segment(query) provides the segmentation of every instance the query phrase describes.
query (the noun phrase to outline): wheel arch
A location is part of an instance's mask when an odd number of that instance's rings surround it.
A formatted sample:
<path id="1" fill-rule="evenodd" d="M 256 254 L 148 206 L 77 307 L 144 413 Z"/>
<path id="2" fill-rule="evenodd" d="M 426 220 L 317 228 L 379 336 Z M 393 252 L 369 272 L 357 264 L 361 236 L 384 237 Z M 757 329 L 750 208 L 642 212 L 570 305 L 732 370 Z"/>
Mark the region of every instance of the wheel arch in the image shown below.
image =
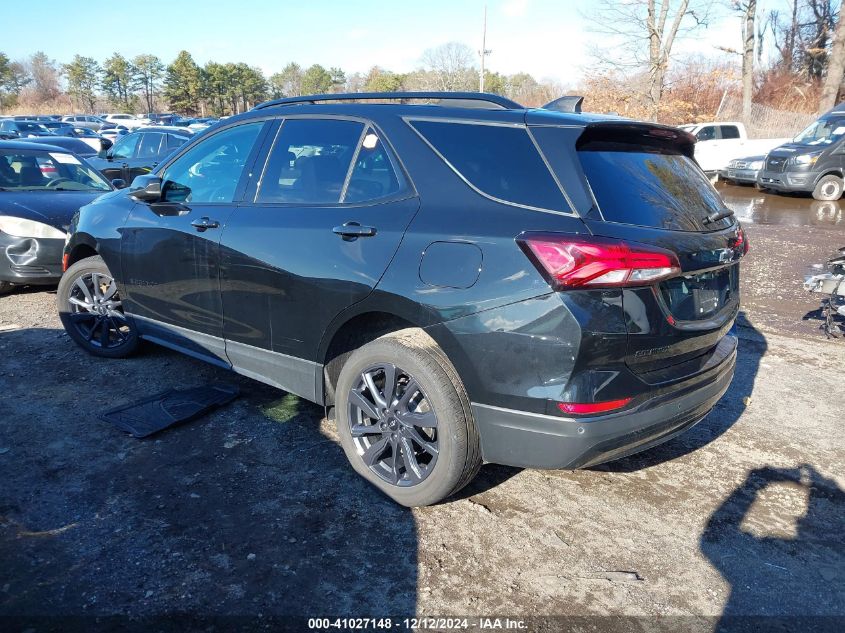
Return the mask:
<path id="1" fill-rule="evenodd" d="M 447 328 L 435 327 L 441 321 L 421 318 L 427 311 L 417 308 L 416 313 L 400 309 L 387 308 L 382 301 L 380 305 L 345 314 L 335 320 L 323 336 L 318 353 L 317 361 L 323 366 L 317 378 L 316 393 L 323 398 L 322 404 L 329 406 L 334 405 L 335 389 L 342 367 L 354 350 L 385 334 L 412 327 L 424 330 L 440 348 L 454 366 L 460 377 L 472 369 L 463 360 L 463 355 Z M 394 308 L 398 308 L 403 303 L 397 302 Z"/>
<path id="2" fill-rule="evenodd" d="M 77 234 L 73 235 L 73 240 L 66 251 L 68 255 L 66 268 L 81 260 L 89 257 L 96 256 L 100 254 L 95 240 L 86 234 Z"/>
<path id="3" fill-rule="evenodd" d="M 827 176 L 833 175 L 845 180 L 845 175 L 841 168 L 831 168 L 822 173 L 816 177 L 813 183 L 814 187 L 818 184 L 820 180 Z"/>

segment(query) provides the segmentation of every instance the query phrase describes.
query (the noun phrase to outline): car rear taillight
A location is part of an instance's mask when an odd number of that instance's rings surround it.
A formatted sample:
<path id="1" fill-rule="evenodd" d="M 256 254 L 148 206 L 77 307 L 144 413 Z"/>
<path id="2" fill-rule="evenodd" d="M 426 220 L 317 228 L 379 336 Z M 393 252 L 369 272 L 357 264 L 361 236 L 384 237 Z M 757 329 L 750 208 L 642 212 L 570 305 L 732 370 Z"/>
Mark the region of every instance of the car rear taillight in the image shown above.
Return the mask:
<path id="1" fill-rule="evenodd" d="M 550 284 L 557 290 L 580 288 L 644 286 L 679 274 L 681 270 L 676 253 L 647 245 L 591 236 L 569 235 L 549 233 L 524 233 L 517 238 L 517 242 Z"/>
<path id="2" fill-rule="evenodd" d="M 619 409 L 627 405 L 633 399 L 629 397 L 621 399 L 609 401 L 590 403 L 577 403 L 559 402 L 558 407 L 563 413 L 578 414 L 592 414 L 603 413 Z"/>
<path id="3" fill-rule="evenodd" d="M 737 232 L 737 236 L 731 240 L 730 244 L 734 250 L 740 253 L 740 256 L 743 256 L 747 254 L 749 250 L 749 243 L 745 234 L 742 228 L 740 227 Z"/>

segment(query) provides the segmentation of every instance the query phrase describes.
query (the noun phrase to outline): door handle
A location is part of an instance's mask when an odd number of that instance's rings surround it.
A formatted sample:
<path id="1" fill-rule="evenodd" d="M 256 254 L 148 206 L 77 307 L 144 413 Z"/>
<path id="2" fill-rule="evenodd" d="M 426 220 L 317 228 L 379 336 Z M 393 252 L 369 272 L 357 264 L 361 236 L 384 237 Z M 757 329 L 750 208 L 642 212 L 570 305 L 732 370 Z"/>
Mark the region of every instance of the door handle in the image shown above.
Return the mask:
<path id="1" fill-rule="evenodd" d="M 338 235 L 342 236 L 346 240 L 351 240 L 362 237 L 374 236 L 377 231 L 375 227 L 363 226 L 357 222 L 351 221 L 343 224 L 343 225 L 334 227 L 333 232 Z"/>
<path id="2" fill-rule="evenodd" d="M 202 217 L 192 221 L 191 224 L 198 232 L 203 232 L 208 229 L 217 228 L 219 227 L 219 222 L 215 220 L 211 220 L 207 217 Z"/>

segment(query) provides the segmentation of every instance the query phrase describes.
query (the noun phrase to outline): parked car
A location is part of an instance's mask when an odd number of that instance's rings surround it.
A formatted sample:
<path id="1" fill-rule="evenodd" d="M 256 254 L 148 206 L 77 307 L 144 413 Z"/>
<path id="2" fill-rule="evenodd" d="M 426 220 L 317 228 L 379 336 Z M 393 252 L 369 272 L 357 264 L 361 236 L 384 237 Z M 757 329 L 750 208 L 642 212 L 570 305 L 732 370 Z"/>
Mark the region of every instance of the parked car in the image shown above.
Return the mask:
<path id="1" fill-rule="evenodd" d="M 11 141 L 0 141 L 0 292 L 7 292 L 17 285 L 33 285 L 56 284 L 61 276 L 62 252 L 71 218 L 80 207 L 113 188 L 99 173 L 82 158 L 62 147 L 31 142 Z"/>
<path id="2" fill-rule="evenodd" d="M 845 168 L 845 102 L 830 110 L 796 136 L 793 140 L 773 149 L 767 155 L 764 169 L 760 172 L 758 182 L 762 188 L 779 192 L 810 192 L 815 200 L 828 201 L 838 200 L 843 196 Z"/>
<path id="3" fill-rule="evenodd" d="M 10 118 L 16 121 L 32 121 L 45 122 L 54 120 L 54 117 L 51 115 L 16 115 Z"/>
<path id="4" fill-rule="evenodd" d="M 130 130 L 128 128 L 121 126 L 117 126 L 112 128 L 103 128 L 98 132 L 102 137 L 107 138 L 113 142 L 129 133 Z"/>
<path id="5" fill-rule="evenodd" d="M 727 168 L 719 171 L 719 177 L 723 180 L 730 183 L 752 184 L 756 185 L 759 172 L 761 171 L 765 163 L 765 155 L 757 155 L 731 160 L 728 164 Z"/>
<path id="6" fill-rule="evenodd" d="M 150 121 L 150 125 L 168 125 L 166 126 L 174 125 L 176 121 L 180 120 L 182 117 L 172 113 L 149 113 L 144 116 Z"/>
<path id="7" fill-rule="evenodd" d="M 187 127 L 195 132 L 199 132 L 206 129 L 212 125 L 218 122 L 218 119 L 209 117 L 204 117 L 200 118 L 180 119 L 176 120 L 171 124 L 181 127 Z"/>
<path id="8" fill-rule="evenodd" d="M 51 121 L 42 123 L 42 124 L 55 135 L 60 136 L 66 136 L 83 139 L 85 143 L 89 144 L 92 149 L 98 151 L 102 148 L 101 143 L 103 137 L 98 133 L 89 128 L 83 127 L 77 127 L 72 124 L 60 121 Z"/>
<path id="9" fill-rule="evenodd" d="M 82 208 L 65 250 L 68 265 L 56 301 L 68 335 L 92 355 L 128 357 L 145 338 L 326 405 L 336 420 L 341 443 L 355 471 L 399 503 L 411 506 L 435 503 L 470 482 L 483 461 L 521 467 L 570 468 L 590 466 L 649 448 L 701 421 L 731 384 L 738 341 L 732 329 L 739 306 L 738 265 L 748 246 L 739 224 L 693 159 L 694 137 L 676 128 L 591 114 L 525 108 L 503 97 L 474 93 L 379 93 L 293 98 L 266 102 L 199 135 L 127 189 Z M 86 296 L 96 284 L 110 289 L 106 310 Z M 438 99 L 437 105 L 371 104 L 369 100 Z"/>
<path id="10" fill-rule="evenodd" d="M 53 136 L 52 132 L 45 127 L 42 123 L 34 121 L 8 119 L 0 121 L 0 140 L 4 140 L 43 136 Z"/>
<path id="11" fill-rule="evenodd" d="M 150 120 L 146 118 L 138 117 L 136 115 L 124 113 L 112 113 L 104 115 L 103 119 L 113 124 L 122 126 L 130 130 L 150 125 Z"/>
<path id="12" fill-rule="evenodd" d="M 694 135 L 697 140 L 695 148 L 695 158 L 703 170 L 709 175 L 714 175 L 727 168 L 730 161 L 740 156 L 763 154 L 789 139 L 749 139 L 745 126 L 741 122 L 725 121 L 682 125 L 680 128 Z"/>
<path id="13" fill-rule="evenodd" d="M 99 138 L 97 148 L 86 142 L 90 139 L 84 138 L 60 136 L 54 137 L 44 137 L 30 138 L 25 142 L 32 143 L 47 144 L 55 147 L 59 147 L 80 157 L 88 159 L 94 158 L 103 149 L 108 150 L 112 145 L 111 140 Z"/>
<path id="14" fill-rule="evenodd" d="M 110 149 L 99 152 L 97 157 L 90 159 L 90 163 L 96 167 L 110 181 L 121 181 L 118 186 L 129 185 L 138 175 L 147 174 L 165 157 L 188 141 L 193 134 L 190 130 L 160 126 L 141 128 L 119 138 Z"/>
<path id="15" fill-rule="evenodd" d="M 102 130 L 116 127 L 116 124 L 107 121 L 95 115 L 85 115 L 76 114 L 61 117 L 61 121 L 67 123 L 71 124 L 77 127 L 83 127 L 88 128 L 94 131 L 100 131 Z"/>

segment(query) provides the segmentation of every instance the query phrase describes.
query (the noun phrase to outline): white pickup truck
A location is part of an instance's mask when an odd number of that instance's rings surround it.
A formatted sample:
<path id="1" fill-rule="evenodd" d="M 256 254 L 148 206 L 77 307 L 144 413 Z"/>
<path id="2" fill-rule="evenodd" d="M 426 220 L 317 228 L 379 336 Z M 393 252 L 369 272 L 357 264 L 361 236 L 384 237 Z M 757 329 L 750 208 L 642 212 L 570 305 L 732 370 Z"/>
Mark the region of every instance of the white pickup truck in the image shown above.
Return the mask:
<path id="1" fill-rule="evenodd" d="M 749 139 L 744 125 L 739 122 L 707 122 L 703 123 L 681 125 L 680 128 L 694 135 L 697 140 L 695 147 L 695 158 L 701 167 L 709 176 L 727 168 L 728 163 L 733 159 L 757 155 L 764 155 L 777 146 L 790 142 L 790 138 L 766 139 Z"/>

